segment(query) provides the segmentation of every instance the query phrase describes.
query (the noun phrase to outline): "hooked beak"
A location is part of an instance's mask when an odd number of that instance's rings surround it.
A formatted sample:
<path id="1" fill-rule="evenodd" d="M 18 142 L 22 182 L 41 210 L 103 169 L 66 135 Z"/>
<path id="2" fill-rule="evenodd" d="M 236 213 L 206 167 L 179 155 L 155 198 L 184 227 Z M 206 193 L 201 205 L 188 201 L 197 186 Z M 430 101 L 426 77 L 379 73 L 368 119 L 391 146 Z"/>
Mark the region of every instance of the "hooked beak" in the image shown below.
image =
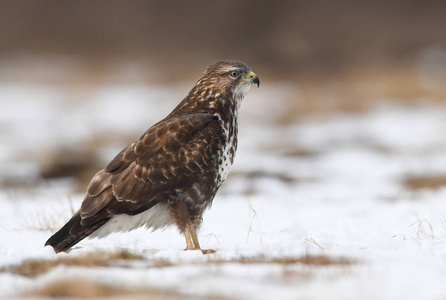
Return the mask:
<path id="1" fill-rule="evenodd" d="M 260 84 L 260 79 L 258 77 L 255 73 L 251 71 L 249 74 L 249 76 L 250 80 L 249 80 L 251 84 L 257 84 L 258 88 Z"/>

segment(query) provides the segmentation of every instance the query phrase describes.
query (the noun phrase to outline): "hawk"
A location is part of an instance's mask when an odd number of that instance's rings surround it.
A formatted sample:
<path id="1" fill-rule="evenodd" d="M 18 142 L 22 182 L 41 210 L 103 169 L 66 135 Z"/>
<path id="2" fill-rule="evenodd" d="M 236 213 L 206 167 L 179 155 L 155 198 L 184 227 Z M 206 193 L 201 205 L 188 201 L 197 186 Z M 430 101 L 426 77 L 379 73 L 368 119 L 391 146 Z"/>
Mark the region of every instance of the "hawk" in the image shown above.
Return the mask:
<path id="1" fill-rule="evenodd" d="M 239 61 L 231 60 L 218 62 L 208 67 L 187 95 L 169 115 L 146 131 L 141 137 L 124 149 L 103 169 L 94 176 L 88 186 L 86 194 L 80 208 L 68 222 L 46 242 L 45 246 L 50 245 L 57 252 L 66 251 L 86 237 L 104 237 L 113 232 L 125 232 L 144 226 L 154 230 L 175 224 L 186 239 L 186 250 L 200 250 L 205 254 L 215 252 L 211 250 L 201 250 L 196 233 L 202 222 L 203 213 L 211 204 L 219 188 L 226 178 L 232 165 L 237 147 L 238 113 L 241 102 L 253 83 L 260 86 L 260 80 L 248 65 Z"/>

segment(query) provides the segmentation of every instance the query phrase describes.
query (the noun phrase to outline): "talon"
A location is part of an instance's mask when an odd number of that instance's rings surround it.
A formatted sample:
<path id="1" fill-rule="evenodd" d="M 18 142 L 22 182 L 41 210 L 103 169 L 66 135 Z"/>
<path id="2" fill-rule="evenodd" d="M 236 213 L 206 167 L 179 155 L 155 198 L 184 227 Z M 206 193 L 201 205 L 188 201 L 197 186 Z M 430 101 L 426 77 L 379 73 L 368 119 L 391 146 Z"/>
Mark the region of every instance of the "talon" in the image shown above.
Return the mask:
<path id="1" fill-rule="evenodd" d="M 200 248 L 194 247 L 187 247 L 183 250 L 185 251 L 198 250 L 202 250 Z"/>
<path id="2" fill-rule="evenodd" d="M 211 254 L 217 252 L 215 250 L 211 249 L 204 249 L 206 250 L 201 250 L 202 254 Z"/>

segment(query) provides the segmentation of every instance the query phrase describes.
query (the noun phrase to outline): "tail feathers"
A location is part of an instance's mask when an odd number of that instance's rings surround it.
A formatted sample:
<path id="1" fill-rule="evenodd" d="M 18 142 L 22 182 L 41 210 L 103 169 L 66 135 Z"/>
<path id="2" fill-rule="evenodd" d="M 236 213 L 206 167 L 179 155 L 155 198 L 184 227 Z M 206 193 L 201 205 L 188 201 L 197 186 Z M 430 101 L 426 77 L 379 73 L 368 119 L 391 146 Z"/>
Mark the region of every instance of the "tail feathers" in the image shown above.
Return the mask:
<path id="1" fill-rule="evenodd" d="M 99 228 L 107 222 L 110 218 L 100 219 L 93 223 L 87 226 L 83 226 L 81 223 L 82 220 L 79 211 L 68 221 L 68 223 L 52 236 L 49 238 L 45 244 L 45 246 L 49 245 L 53 247 L 56 253 L 69 250 L 73 246 L 88 236 Z"/>

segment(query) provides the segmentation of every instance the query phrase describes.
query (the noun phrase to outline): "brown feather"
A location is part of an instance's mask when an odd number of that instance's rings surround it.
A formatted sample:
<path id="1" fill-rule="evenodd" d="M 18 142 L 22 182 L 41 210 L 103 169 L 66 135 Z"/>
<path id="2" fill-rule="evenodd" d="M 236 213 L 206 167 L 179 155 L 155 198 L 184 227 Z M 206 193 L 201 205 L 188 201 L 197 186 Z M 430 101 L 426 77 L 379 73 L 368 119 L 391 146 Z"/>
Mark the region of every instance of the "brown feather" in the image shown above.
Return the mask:
<path id="1" fill-rule="evenodd" d="M 87 194 L 81 206 L 80 211 L 82 218 L 88 218 L 93 216 L 96 214 L 116 198 L 113 194 L 111 185 L 106 188 L 106 189 L 99 194 L 95 196 L 91 196 Z"/>

